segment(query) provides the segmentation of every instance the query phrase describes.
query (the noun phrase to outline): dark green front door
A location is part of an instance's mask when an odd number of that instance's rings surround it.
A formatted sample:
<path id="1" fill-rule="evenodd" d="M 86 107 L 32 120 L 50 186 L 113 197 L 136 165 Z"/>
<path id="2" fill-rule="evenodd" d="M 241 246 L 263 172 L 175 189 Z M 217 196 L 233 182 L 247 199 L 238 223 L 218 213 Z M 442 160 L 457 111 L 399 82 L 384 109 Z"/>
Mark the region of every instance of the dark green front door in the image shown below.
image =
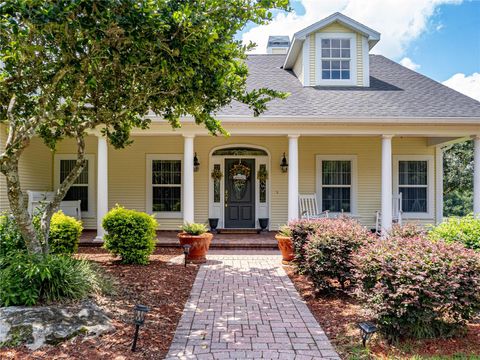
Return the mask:
<path id="1" fill-rule="evenodd" d="M 225 159 L 225 228 L 255 228 L 255 159 Z"/>

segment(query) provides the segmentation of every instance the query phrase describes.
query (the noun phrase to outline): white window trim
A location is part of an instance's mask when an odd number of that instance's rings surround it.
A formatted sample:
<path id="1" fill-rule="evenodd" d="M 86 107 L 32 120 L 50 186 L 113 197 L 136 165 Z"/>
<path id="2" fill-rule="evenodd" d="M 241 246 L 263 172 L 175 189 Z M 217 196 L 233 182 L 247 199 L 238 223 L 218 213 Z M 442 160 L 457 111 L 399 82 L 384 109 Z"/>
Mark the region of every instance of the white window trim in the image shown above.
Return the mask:
<path id="1" fill-rule="evenodd" d="M 322 32 L 316 34 L 315 38 L 315 42 L 316 69 L 315 73 L 316 81 L 316 85 L 331 86 L 357 86 L 357 60 L 356 37 L 356 33 L 330 33 Z M 350 39 L 350 79 L 346 80 L 340 79 L 330 79 L 326 80 L 322 79 L 322 71 L 321 64 L 322 66 L 321 41 L 323 39 Z"/>
<path id="2" fill-rule="evenodd" d="M 405 219 L 433 219 L 434 217 L 434 170 L 434 155 L 393 155 L 393 188 L 395 193 L 398 194 L 399 192 L 399 161 L 427 161 L 427 212 L 421 213 L 415 213 L 403 212 L 401 216 Z"/>
<path id="3" fill-rule="evenodd" d="M 94 218 L 96 215 L 96 206 L 95 202 L 96 196 L 95 167 L 95 156 L 91 154 L 86 154 L 84 159 L 88 160 L 88 195 L 89 211 L 82 211 L 82 218 Z M 54 154 L 54 190 L 58 189 L 60 185 L 60 160 L 77 160 L 77 154 Z"/>
<path id="4" fill-rule="evenodd" d="M 183 154 L 147 154 L 146 157 L 146 209 L 147 213 L 156 215 L 155 217 L 160 218 L 183 219 L 183 205 L 184 207 L 183 199 L 184 189 L 183 166 Z M 182 211 L 178 212 L 153 212 L 153 204 L 152 198 L 153 194 L 152 173 L 152 160 L 177 160 L 181 161 L 182 168 L 181 169 L 181 207 Z"/>
<path id="5" fill-rule="evenodd" d="M 357 160 L 357 155 L 316 155 L 316 185 L 317 203 L 320 211 L 324 211 L 323 207 L 322 196 L 322 161 L 351 161 L 351 168 L 352 172 L 351 177 L 351 211 L 344 213 L 356 216 L 357 214 L 358 175 Z M 331 215 L 337 215 L 340 213 L 334 213 L 330 212 Z"/>

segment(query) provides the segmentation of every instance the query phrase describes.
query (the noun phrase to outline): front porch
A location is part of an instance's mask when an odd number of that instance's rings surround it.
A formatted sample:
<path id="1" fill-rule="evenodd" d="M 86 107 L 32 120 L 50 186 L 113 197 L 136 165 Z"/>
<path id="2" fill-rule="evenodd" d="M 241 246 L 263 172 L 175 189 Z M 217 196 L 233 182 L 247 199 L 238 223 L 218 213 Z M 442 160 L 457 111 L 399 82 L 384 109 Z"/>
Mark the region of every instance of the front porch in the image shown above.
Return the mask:
<path id="1" fill-rule="evenodd" d="M 244 248 L 255 249 L 279 249 L 275 237 L 276 232 L 272 231 L 266 231 L 266 232 L 247 234 L 215 234 L 214 238 L 210 247 L 212 248 L 225 249 L 240 249 Z M 157 247 L 179 247 L 179 244 L 177 236 L 177 231 L 159 231 L 157 233 Z M 85 247 L 94 246 L 101 246 L 104 244 L 99 241 L 95 241 L 97 234 L 96 230 L 84 230 L 80 239 L 80 246 Z"/>

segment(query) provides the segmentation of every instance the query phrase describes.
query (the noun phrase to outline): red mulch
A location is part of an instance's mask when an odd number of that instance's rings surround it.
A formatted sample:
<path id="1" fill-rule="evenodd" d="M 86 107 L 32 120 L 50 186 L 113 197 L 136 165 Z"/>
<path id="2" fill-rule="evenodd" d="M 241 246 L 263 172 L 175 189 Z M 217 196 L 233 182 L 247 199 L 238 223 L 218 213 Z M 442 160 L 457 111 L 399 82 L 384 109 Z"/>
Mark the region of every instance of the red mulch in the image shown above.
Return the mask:
<path id="1" fill-rule="evenodd" d="M 111 318 L 116 331 L 97 338 L 86 338 L 80 336 L 56 346 L 46 346 L 33 352 L 24 347 L 0 350 L 0 359 L 82 359 L 86 360 L 103 359 L 162 359 L 166 355 L 185 304 L 189 296 L 198 268 L 194 265 L 190 265 L 186 268 L 182 265 L 171 265 L 167 263 L 170 259 L 181 254 L 181 250 L 160 248 L 152 255 L 150 264 L 146 266 L 124 265 L 120 264 L 103 249 L 99 248 L 79 248 L 81 256 L 99 263 L 114 280 L 117 284 L 115 294 L 98 298 L 97 302 L 107 313 Z M 151 308 L 144 325 L 141 329 L 136 353 L 130 351 L 134 330 L 132 319 L 132 310 L 135 303 L 145 304 Z"/>
<path id="2" fill-rule="evenodd" d="M 296 274 L 292 268 L 286 268 L 287 273 L 306 302 L 319 323 L 336 348 L 342 358 L 369 359 L 409 359 L 413 356 L 430 357 L 434 356 L 451 357 L 459 354 L 477 359 L 480 354 L 480 318 L 468 324 L 466 333 L 450 339 L 406 340 L 394 345 L 390 345 L 378 336 L 374 337 L 368 345 L 368 350 L 364 350 L 361 346 L 360 332 L 357 326 L 358 322 L 368 320 L 361 305 L 353 298 L 346 295 L 335 295 L 315 296 L 315 291 L 312 283 L 304 276 Z"/>

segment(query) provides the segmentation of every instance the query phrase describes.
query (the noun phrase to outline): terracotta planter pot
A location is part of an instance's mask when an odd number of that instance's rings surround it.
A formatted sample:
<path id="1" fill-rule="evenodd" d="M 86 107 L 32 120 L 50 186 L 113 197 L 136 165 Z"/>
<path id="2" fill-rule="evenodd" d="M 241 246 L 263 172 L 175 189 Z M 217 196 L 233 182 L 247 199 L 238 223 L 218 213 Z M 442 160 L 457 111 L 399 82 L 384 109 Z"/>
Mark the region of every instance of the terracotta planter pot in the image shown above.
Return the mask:
<path id="1" fill-rule="evenodd" d="M 279 249 L 281 250 L 283 263 L 287 264 L 294 259 L 294 255 L 292 239 L 289 237 L 276 234 L 275 237 L 278 242 Z"/>
<path id="2" fill-rule="evenodd" d="M 177 235 L 181 246 L 188 244 L 192 246 L 191 247 L 186 261 L 197 264 L 206 262 L 206 255 L 209 249 L 213 236 L 213 234 L 209 233 L 205 233 L 201 235 L 191 235 L 187 233 L 183 232 Z"/>

